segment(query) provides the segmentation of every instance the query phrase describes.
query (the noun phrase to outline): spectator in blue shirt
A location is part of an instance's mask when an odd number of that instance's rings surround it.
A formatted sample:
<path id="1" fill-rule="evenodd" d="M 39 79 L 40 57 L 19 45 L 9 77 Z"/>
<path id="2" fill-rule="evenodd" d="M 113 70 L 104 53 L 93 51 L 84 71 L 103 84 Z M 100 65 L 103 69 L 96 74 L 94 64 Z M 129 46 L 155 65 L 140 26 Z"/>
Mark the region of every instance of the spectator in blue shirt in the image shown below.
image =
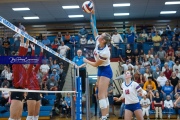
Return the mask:
<path id="1" fill-rule="evenodd" d="M 171 60 L 170 59 L 168 56 L 166 59 L 166 63 L 165 61 L 166 64 L 167 62 L 169 69 L 173 69 L 173 65 L 176 64 Z"/>
<path id="2" fill-rule="evenodd" d="M 47 46 L 51 45 L 50 40 L 46 37 L 48 36 L 44 36 L 42 42 L 43 44 Z"/>
<path id="3" fill-rule="evenodd" d="M 78 42 L 75 38 L 75 36 L 72 36 L 72 37 L 69 42 L 69 43 L 74 44 L 76 44 Z"/>
<path id="4" fill-rule="evenodd" d="M 65 100 L 66 108 L 67 106 L 67 118 L 69 114 L 70 116 L 71 112 L 71 100 L 70 93 L 67 93 L 67 95 L 64 100 Z"/>
<path id="5" fill-rule="evenodd" d="M 60 73 L 60 67 L 58 63 L 57 65 L 57 60 L 54 60 L 53 64 L 52 61 L 50 62 L 51 66 L 51 70 L 56 69 L 58 76 Z"/>
<path id="6" fill-rule="evenodd" d="M 53 68 L 52 73 L 50 76 L 50 79 L 53 75 L 54 77 L 54 79 L 58 82 L 60 80 L 60 76 L 57 74 L 57 70 L 55 68 L 54 70 Z"/>
<path id="7" fill-rule="evenodd" d="M 152 63 L 155 62 L 157 66 L 158 64 L 158 67 L 161 67 L 161 62 L 157 55 L 156 54 L 152 61 Z"/>
<path id="8" fill-rule="evenodd" d="M 86 62 L 85 64 L 83 60 L 84 56 L 82 56 L 82 50 L 78 50 L 77 53 L 77 57 L 76 55 L 73 59 L 73 62 L 78 66 L 75 66 L 79 68 L 79 76 L 81 77 L 82 81 L 82 92 L 84 93 L 85 92 L 85 88 L 86 84 L 85 86 L 86 71 Z"/>
<path id="9" fill-rule="evenodd" d="M 172 100 L 173 98 L 173 86 L 169 84 L 171 83 L 167 80 L 165 83 L 166 84 L 162 87 L 162 91 L 164 98 L 165 101 L 167 95 L 170 95 Z"/>
<path id="10" fill-rule="evenodd" d="M 82 29 L 81 28 L 78 34 L 78 35 L 81 39 L 82 36 L 86 36 L 84 37 L 86 38 L 88 34 L 88 31 L 85 29 L 84 25 Z"/>
<path id="11" fill-rule="evenodd" d="M 132 34 L 130 30 L 128 30 L 128 34 L 126 36 L 128 45 L 129 43 L 130 45 L 132 50 L 134 50 L 134 46 L 135 38 L 135 33 L 133 31 Z"/>

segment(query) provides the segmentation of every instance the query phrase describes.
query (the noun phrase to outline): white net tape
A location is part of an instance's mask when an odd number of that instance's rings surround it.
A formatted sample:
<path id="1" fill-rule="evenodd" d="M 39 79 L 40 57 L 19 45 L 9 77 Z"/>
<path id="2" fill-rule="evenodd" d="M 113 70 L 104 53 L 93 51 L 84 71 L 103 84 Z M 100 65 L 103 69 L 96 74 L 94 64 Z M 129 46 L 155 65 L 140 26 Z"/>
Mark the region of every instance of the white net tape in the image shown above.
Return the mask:
<path id="1" fill-rule="evenodd" d="M 0 91 L 6 91 L 19 92 L 29 92 L 42 93 L 78 93 L 74 91 L 49 91 L 39 90 L 35 90 L 21 89 L 14 89 L 4 88 L 0 88 Z"/>

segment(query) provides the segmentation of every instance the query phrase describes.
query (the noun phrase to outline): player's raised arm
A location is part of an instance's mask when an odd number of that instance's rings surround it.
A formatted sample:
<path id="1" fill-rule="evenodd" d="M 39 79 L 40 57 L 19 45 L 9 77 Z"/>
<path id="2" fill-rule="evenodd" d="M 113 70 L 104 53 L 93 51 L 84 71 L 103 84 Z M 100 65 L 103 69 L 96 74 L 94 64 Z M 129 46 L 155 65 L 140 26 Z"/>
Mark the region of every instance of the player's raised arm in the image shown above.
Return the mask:
<path id="1" fill-rule="evenodd" d="M 91 13 L 90 23 L 91 25 L 92 32 L 95 38 L 98 36 L 98 30 L 97 32 L 96 22 L 95 9 L 95 5 L 93 1 L 93 0 L 90 1 L 93 3 L 93 9 Z"/>

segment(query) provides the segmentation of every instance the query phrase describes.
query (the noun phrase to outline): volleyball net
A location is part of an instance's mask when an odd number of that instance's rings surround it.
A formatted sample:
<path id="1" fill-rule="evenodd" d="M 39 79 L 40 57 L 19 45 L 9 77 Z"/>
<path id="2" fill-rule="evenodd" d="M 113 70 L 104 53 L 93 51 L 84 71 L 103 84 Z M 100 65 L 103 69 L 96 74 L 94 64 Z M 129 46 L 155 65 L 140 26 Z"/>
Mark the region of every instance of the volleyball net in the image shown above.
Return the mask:
<path id="1" fill-rule="evenodd" d="M 79 76 L 78 69 L 73 68 L 73 72 L 72 74 L 72 70 L 67 70 L 67 73 L 64 74 L 69 75 L 71 75 L 72 81 L 71 87 L 68 87 L 69 90 L 63 91 L 56 91 L 40 90 L 36 90 L 18 89 L 0 88 L 0 91 L 4 91 L 27 92 L 47 93 L 59 93 L 63 94 L 66 93 L 70 93 L 74 94 L 75 99 L 72 98 L 72 111 L 74 111 L 70 113 L 72 113 L 72 119 L 74 120 L 74 119 L 78 120 L 82 120 L 82 87 L 81 78 Z M 35 39 L 35 38 L 31 36 L 27 33 L 14 25 L 10 22 L 4 18 L 0 16 L 0 23 L 7 27 L 10 30 L 15 32 L 22 36 L 28 40 L 41 48 L 43 48 L 47 52 L 51 54 L 51 56 L 53 56 L 56 60 L 56 58 L 61 59 L 61 61 L 69 63 L 70 66 L 75 66 L 75 63 L 72 61 L 63 56 L 55 51 L 51 48 L 45 45 L 41 42 Z M 76 70 L 78 74 L 76 76 Z M 13 37 L 13 36 L 14 35 L 10 36 Z M 63 66 L 66 67 L 68 66 Z"/>

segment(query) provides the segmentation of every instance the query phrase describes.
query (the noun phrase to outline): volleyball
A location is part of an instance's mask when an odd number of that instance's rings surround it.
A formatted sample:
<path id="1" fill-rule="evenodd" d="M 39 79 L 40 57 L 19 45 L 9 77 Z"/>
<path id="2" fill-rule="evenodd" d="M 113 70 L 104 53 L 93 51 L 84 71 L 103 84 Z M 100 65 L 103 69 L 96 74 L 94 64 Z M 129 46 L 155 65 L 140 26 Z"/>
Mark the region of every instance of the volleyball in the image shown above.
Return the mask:
<path id="1" fill-rule="evenodd" d="M 93 3 L 91 1 L 87 1 L 83 3 L 82 7 L 83 11 L 87 13 L 91 13 L 93 9 Z"/>

